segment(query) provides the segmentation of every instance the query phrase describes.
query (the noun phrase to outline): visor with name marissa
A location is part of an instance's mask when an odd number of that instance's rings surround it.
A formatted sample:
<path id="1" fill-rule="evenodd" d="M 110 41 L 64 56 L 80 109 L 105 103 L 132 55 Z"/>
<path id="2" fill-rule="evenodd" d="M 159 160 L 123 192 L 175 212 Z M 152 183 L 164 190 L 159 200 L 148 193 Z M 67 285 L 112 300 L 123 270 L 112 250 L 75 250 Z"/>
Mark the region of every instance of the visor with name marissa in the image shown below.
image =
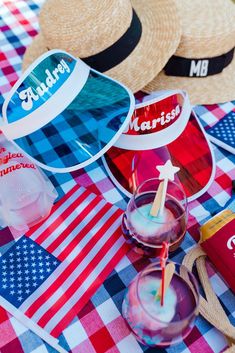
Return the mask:
<path id="1" fill-rule="evenodd" d="M 127 196 L 131 197 L 137 186 L 141 184 L 144 180 L 157 176 L 159 172 L 156 170 L 156 166 L 164 164 L 170 157 L 174 166 L 178 166 L 180 170 L 177 174 L 180 182 L 184 188 L 189 201 L 193 200 L 203 194 L 207 189 L 213 180 L 215 172 L 215 168 L 214 157 L 208 140 L 195 114 L 191 109 L 187 93 L 180 91 L 164 91 L 156 92 L 148 96 L 144 97 L 142 102 L 136 105 L 136 108 L 128 127 L 115 144 L 102 158 L 106 169 L 110 177 L 116 186 Z"/>
<path id="2" fill-rule="evenodd" d="M 113 145 L 127 125 L 134 110 L 134 98 L 131 92 L 124 86 L 118 82 L 92 69 L 79 59 L 61 50 L 51 50 L 37 59 L 25 72 L 11 90 L 3 106 L 3 115 L 4 123 L 0 128 L 6 137 L 13 142 L 30 158 L 41 167 L 54 172 L 63 172 L 72 171 L 86 166 L 98 158 Z"/>

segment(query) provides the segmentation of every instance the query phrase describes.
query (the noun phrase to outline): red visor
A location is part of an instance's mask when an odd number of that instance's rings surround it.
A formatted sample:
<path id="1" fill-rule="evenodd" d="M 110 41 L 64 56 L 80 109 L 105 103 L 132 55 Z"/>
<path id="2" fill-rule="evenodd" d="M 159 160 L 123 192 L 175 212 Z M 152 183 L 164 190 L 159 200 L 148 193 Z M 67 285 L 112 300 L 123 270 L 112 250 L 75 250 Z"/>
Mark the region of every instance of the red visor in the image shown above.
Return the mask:
<path id="1" fill-rule="evenodd" d="M 125 132 L 117 143 L 118 147 L 114 146 L 104 155 L 103 160 L 106 169 L 110 177 L 116 186 L 129 197 L 144 180 L 159 176 L 155 166 L 163 164 L 170 158 L 175 166 L 179 166 L 178 178 L 184 188 L 189 201 L 193 200 L 205 192 L 213 180 L 215 171 L 214 164 L 214 158 L 208 141 L 199 122 L 191 108 L 187 107 L 187 97 L 179 94 L 172 94 L 166 98 L 159 99 L 159 96 L 153 100 L 142 103 L 136 106 L 136 109 L 129 126 L 129 130 Z M 126 149 L 129 143 L 130 149 Z"/>

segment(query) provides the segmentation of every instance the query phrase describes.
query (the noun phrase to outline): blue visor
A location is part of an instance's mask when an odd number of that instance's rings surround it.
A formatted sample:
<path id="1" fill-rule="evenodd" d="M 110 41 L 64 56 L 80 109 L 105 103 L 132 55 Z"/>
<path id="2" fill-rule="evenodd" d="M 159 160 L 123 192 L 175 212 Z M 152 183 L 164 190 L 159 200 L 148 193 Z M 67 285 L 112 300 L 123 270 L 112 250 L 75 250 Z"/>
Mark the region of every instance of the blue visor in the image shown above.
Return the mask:
<path id="1" fill-rule="evenodd" d="M 41 167 L 54 172 L 63 172 L 72 171 L 83 167 L 94 161 L 106 152 L 117 140 L 128 124 L 134 109 L 134 98 L 131 92 L 118 82 L 92 69 L 80 60 L 62 51 L 52 50 L 40 57 L 28 69 L 12 89 L 3 106 L 4 125 L 0 127 L 8 139 L 13 141 L 30 158 Z"/>

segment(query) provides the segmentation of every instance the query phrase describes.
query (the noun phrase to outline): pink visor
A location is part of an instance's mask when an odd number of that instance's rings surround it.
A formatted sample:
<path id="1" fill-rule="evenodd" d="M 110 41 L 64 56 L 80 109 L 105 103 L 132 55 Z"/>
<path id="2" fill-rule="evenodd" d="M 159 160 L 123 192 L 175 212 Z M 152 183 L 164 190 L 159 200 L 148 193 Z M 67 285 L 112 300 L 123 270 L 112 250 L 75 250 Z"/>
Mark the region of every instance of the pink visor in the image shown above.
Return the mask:
<path id="1" fill-rule="evenodd" d="M 163 91 L 145 97 L 142 103 L 137 105 L 128 127 L 118 140 L 115 145 L 108 150 L 103 157 L 103 162 L 110 178 L 119 189 L 126 195 L 130 197 L 138 186 L 147 179 L 157 177 L 159 172 L 156 170 L 156 166 L 164 164 L 170 157 L 174 166 L 178 166 L 180 170 L 177 174 L 178 179 L 182 185 L 189 200 L 190 201 L 200 196 L 207 190 L 214 178 L 215 168 L 214 157 L 208 141 L 203 129 L 190 105 L 188 97 L 186 93 L 182 91 Z"/>

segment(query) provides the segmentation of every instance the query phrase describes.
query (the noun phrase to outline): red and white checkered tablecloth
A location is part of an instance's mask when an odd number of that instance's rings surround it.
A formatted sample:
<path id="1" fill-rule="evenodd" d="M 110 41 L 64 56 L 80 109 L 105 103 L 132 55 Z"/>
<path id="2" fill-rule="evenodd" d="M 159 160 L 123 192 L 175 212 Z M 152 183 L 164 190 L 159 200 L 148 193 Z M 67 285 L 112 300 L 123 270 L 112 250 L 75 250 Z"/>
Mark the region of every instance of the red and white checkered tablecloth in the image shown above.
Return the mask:
<path id="1" fill-rule="evenodd" d="M 145 347 L 139 344 L 126 326 L 121 314 L 121 306 L 124 292 L 131 280 L 148 262 L 131 251 L 123 259 L 69 326 L 65 329 L 60 337 L 60 344 L 66 349 L 74 353 L 139 353 L 144 352 L 151 353 L 155 352 L 182 353 L 218 353 L 223 351 L 227 345 L 225 338 L 214 328 L 201 317 L 199 316 L 192 332 L 182 343 L 167 349 L 158 350 Z M 1 106 L 7 93 L 20 75 L 22 58 L 26 48 L 38 31 L 38 12 L 44 0 L 0 0 L 0 25 L 1 29 L 0 38 L 0 102 Z M 177 250 L 172 259 L 177 262 L 181 262 L 185 254 L 195 243 L 199 237 L 198 229 L 203 220 L 218 211 L 229 199 L 231 195 L 231 180 L 235 179 L 235 156 L 223 150 L 213 146 L 216 160 L 216 174 L 214 182 L 206 193 L 189 205 L 190 210 L 188 232 L 181 248 Z M 89 188 L 93 191 L 101 194 L 109 201 L 121 207 L 125 207 L 126 201 L 105 174 L 101 161 L 97 161 L 84 170 L 60 175 L 48 175 L 61 196 L 77 183 Z M 37 336 L 19 323 L 9 314 L 4 309 L 0 308 L 0 353 L 38 353 L 55 352 L 52 348 L 47 345 Z M 220 299 L 231 322 L 235 323 L 235 297 L 212 266 L 208 265 L 208 269 L 213 288 Z M 235 102 L 229 102 L 221 105 L 199 106 L 195 108 L 205 127 L 212 125 L 231 111 L 235 109 Z M 8 229 L 0 230 L 0 251 L 4 252 L 14 240 Z"/>

